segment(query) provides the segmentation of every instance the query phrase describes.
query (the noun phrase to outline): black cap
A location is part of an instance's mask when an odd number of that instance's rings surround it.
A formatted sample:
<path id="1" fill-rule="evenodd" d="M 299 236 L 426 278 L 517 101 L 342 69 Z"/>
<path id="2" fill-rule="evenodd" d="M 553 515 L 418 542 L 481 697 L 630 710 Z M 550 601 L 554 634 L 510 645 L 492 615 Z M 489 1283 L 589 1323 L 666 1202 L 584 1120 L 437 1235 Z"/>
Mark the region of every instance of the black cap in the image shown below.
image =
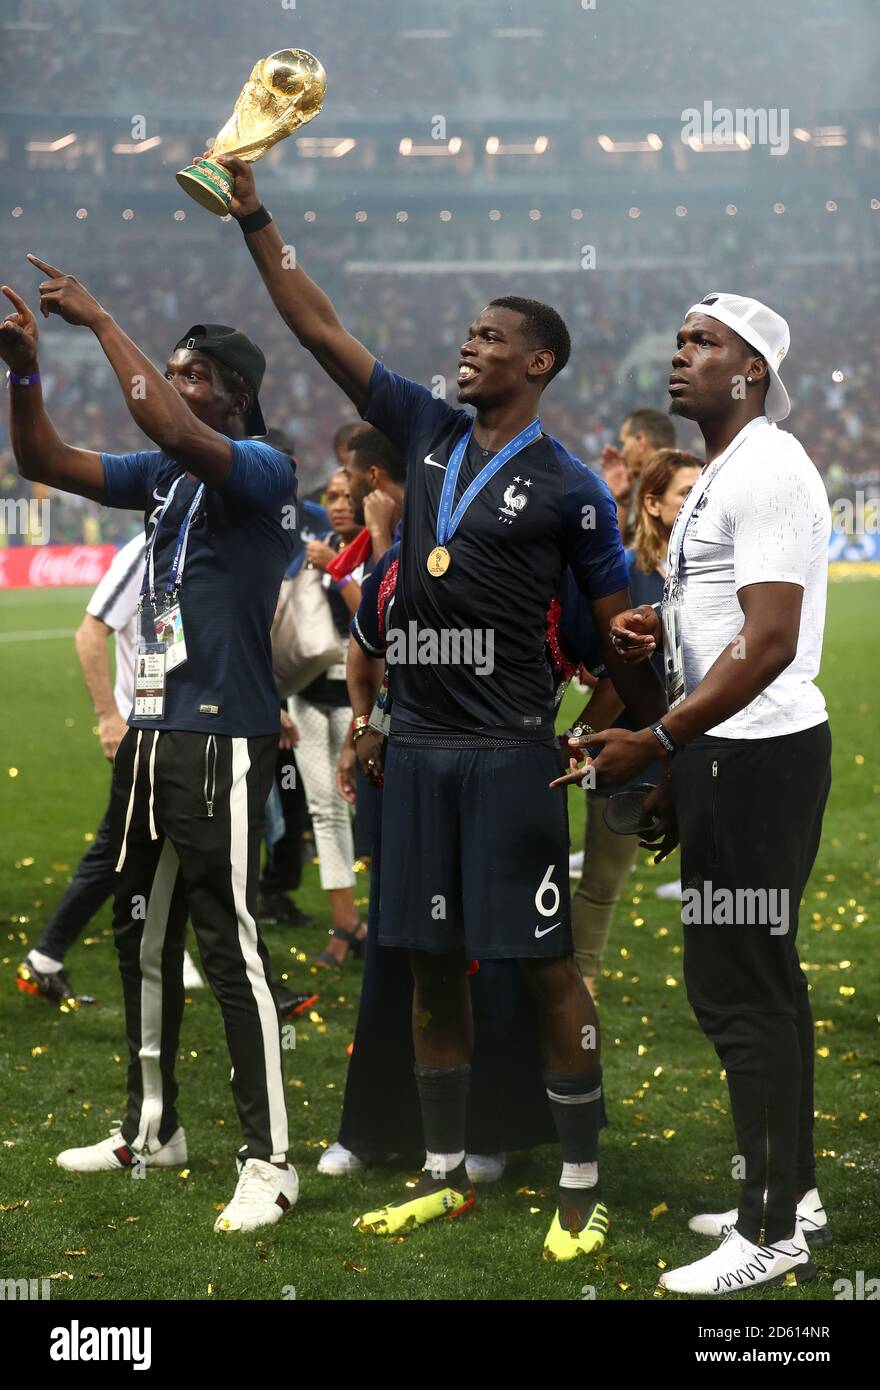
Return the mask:
<path id="1" fill-rule="evenodd" d="M 195 324 L 175 345 L 175 350 L 183 349 L 195 351 L 209 356 L 238 373 L 254 392 L 253 402 L 245 422 L 247 436 L 262 436 L 266 434 L 266 426 L 258 398 L 258 393 L 264 376 L 266 363 L 264 354 L 246 335 L 226 325 L 214 324 Z"/>

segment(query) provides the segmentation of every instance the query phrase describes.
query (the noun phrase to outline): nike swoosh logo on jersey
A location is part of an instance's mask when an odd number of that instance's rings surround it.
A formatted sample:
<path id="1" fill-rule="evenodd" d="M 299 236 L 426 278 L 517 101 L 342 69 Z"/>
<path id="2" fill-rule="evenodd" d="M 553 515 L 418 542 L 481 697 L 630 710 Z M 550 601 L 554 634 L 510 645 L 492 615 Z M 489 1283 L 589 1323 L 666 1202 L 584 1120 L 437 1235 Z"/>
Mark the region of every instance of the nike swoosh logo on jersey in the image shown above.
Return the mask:
<path id="1" fill-rule="evenodd" d="M 426 464 L 440 468 L 445 470 L 448 465 L 435 461 L 432 457 L 430 452 L 423 460 Z"/>
<path id="2" fill-rule="evenodd" d="M 542 929 L 536 926 L 535 931 L 535 938 L 538 939 L 554 930 L 561 925 L 561 921 L 550 927 Z"/>

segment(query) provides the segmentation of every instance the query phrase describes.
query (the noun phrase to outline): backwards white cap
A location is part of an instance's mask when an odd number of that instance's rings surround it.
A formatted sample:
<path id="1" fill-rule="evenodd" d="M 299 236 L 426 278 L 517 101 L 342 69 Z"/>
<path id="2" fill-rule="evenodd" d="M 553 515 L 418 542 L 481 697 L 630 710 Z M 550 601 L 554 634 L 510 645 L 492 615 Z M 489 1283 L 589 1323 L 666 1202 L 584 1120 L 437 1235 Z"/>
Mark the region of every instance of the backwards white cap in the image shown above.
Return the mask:
<path id="1" fill-rule="evenodd" d="M 771 422 L 783 421 L 790 413 L 791 403 L 787 392 L 780 378 L 778 370 L 790 347 L 790 332 L 786 320 L 764 304 L 754 299 L 724 292 L 712 292 L 688 310 L 687 316 L 697 313 L 711 317 L 725 324 L 740 336 L 766 360 L 771 378 L 765 401 L 765 413 Z"/>

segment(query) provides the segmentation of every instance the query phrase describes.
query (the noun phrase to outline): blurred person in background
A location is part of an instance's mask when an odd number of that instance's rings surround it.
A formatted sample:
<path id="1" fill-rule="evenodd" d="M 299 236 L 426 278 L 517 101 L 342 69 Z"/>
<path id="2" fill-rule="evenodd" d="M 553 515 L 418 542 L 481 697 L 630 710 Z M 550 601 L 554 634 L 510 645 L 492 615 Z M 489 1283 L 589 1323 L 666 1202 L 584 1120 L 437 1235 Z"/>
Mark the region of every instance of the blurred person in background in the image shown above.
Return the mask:
<path id="1" fill-rule="evenodd" d="M 354 902 L 354 841 L 349 811 L 336 791 L 336 767 L 351 720 L 344 660 L 323 673 L 297 694 L 290 697 L 288 709 L 300 732 L 297 762 L 314 831 L 321 886 L 329 898 L 332 920 L 329 941 L 314 963 L 326 968 L 341 965 L 351 951 L 360 958 L 367 929 Z M 306 546 L 306 564 L 322 572 L 326 598 L 343 645 L 347 645 L 350 618 L 360 602 L 359 570 L 346 574 L 334 582 L 326 572 L 328 565 L 361 531 L 350 500 L 347 474 L 341 469 L 330 478 L 325 499 L 331 529 L 322 537 L 309 540 Z"/>
<path id="2" fill-rule="evenodd" d="M 605 823 L 604 810 L 611 789 L 587 789 L 583 873 L 572 899 L 572 923 L 576 961 L 587 986 L 593 994 L 615 907 L 638 854 L 638 836 L 613 833 Z M 627 556 L 630 593 L 635 604 L 652 604 L 662 599 L 668 542 L 674 519 L 700 472 L 701 462 L 689 453 L 664 448 L 652 456 L 640 473 L 636 503 L 635 541 Z M 596 669 L 600 680 L 579 721 L 600 730 L 612 725 L 632 730 L 637 726 L 624 709 L 603 666 Z M 630 784 L 657 782 L 660 772 L 650 767 Z M 651 660 L 661 681 L 664 675 L 662 653 L 655 653 Z M 615 786 L 612 791 L 626 790 L 627 786 Z"/>
<path id="3" fill-rule="evenodd" d="M 620 427 L 619 448 L 607 444 L 602 451 L 601 472 L 617 505 L 619 529 L 625 546 L 632 545 L 637 513 L 635 497 L 641 470 L 654 453 L 661 449 L 674 449 L 676 443 L 675 426 L 667 413 L 651 408 L 638 408 L 626 417 Z"/>
<path id="4" fill-rule="evenodd" d="M 143 577 L 145 541 L 140 533 L 119 550 L 90 598 L 85 615 L 75 635 L 77 657 L 98 723 L 98 732 L 104 757 L 112 764 L 118 746 L 126 732 L 133 699 L 132 680 L 137 633 L 137 603 Z M 65 1013 L 96 1001 L 90 996 L 76 996 L 63 965 L 67 952 L 114 891 L 116 854 L 110 838 L 110 809 L 108 805 L 90 847 L 78 865 L 67 889 L 33 946 L 15 973 L 19 990 L 59 1004 Z M 184 952 L 184 988 L 190 989 L 205 985 L 188 951 Z M 111 683 L 108 646 L 111 635 L 115 638 L 115 681 Z"/>
<path id="5" fill-rule="evenodd" d="M 309 818 L 302 778 L 297 767 L 294 740 L 289 740 L 280 747 L 276 763 L 275 782 L 269 800 L 277 800 L 282 823 L 274 834 L 267 833 L 265 859 L 259 887 L 258 918 L 262 924 L 304 927 L 315 925 L 315 918 L 302 910 L 290 895 L 298 890 L 301 884 L 305 838 L 309 829 Z M 307 498 L 299 501 L 299 543 L 284 577 L 293 578 L 306 562 L 306 545 L 331 530 L 325 506 Z M 294 443 L 287 431 L 271 427 L 265 436 L 266 442 L 285 453 L 295 463 Z M 282 726 L 288 717 L 286 702 L 282 707 Z M 290 768 L 294 776 L 287 775 Z"/>
<path id="6" fill-rule="evenodd" d="M 365 566 L 368 573 L 399 537 L 406 477 L 406 462 L 391 442 L 377 428 L 361 423 L 351 437 L 345 468 L 355 516 L 370 532 L 372 555 Z"/>
<path id="7" fill-rule="evenodd" d="M 406 460 L 379 429 L 362 422 L 352 436 L 346 471 L 355 517 L 364 525 L 369 537 L 369 550 L 364 563 L 364 578 L 370 574 L 393 543 L 399 540 L 406 480 Z M 378 821 L 381 814 L 381 799 L 376 788 L 368 782 L 355 756 L 350 731 L 346 742 L 356 787 L 355 847 L 358 857 L 370 859 L 379 829 Z"/>

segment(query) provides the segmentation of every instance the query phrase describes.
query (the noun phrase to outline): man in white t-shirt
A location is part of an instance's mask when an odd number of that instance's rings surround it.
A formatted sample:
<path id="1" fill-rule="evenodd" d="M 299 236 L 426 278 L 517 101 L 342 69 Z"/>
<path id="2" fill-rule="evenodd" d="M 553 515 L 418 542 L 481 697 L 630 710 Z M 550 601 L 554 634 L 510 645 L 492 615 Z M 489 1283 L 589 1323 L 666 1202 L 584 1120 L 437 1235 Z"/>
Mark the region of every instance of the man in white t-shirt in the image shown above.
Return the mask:
<path id="1" fill-rule="evenodd" d="M 612 625 L 613 641 L 627 659 L 645 659 L 658 645 L 663 647 L 670 709 L 662 721 L 635 734 L 616 729 L 587 737 L 600 780 L 614 785 L 638 773 L 661 753 L 669 774 L 656 797 L 669 827 L 662 854 L 681 839 L 684 969 L 689 1001 L 726 1070 L 742 1178 L 737 1209 L 692 1218 L 691 1230 L 723 1240 L 710 1256 L 662 1275 L 668 1290 L 708 1296 L 773 1282 L 803 1282 L 816 1275 L 807 1244 L 829 1240 L 826 1218 L 816 1189 L 813 1144 L 813 1027 L 807 988 L 795 948 L 799 903 L 817 853 L 830 781 L 831 742 L 824 700 L 814 681 L 820 669 L 831 517 L 822 480 L 798 441 L 775 426 L 789 414 L 790 402 L 777 372 L 790 344 L 787 324 L 778 314 L 752 299 L 716 292 L 689 309 L 679 333 L 670 378 L 671 412 L 696 421 L 704 434 L 707 462 L 673 527 L 662 613 L 647 606 L 621 614 Z"/>

